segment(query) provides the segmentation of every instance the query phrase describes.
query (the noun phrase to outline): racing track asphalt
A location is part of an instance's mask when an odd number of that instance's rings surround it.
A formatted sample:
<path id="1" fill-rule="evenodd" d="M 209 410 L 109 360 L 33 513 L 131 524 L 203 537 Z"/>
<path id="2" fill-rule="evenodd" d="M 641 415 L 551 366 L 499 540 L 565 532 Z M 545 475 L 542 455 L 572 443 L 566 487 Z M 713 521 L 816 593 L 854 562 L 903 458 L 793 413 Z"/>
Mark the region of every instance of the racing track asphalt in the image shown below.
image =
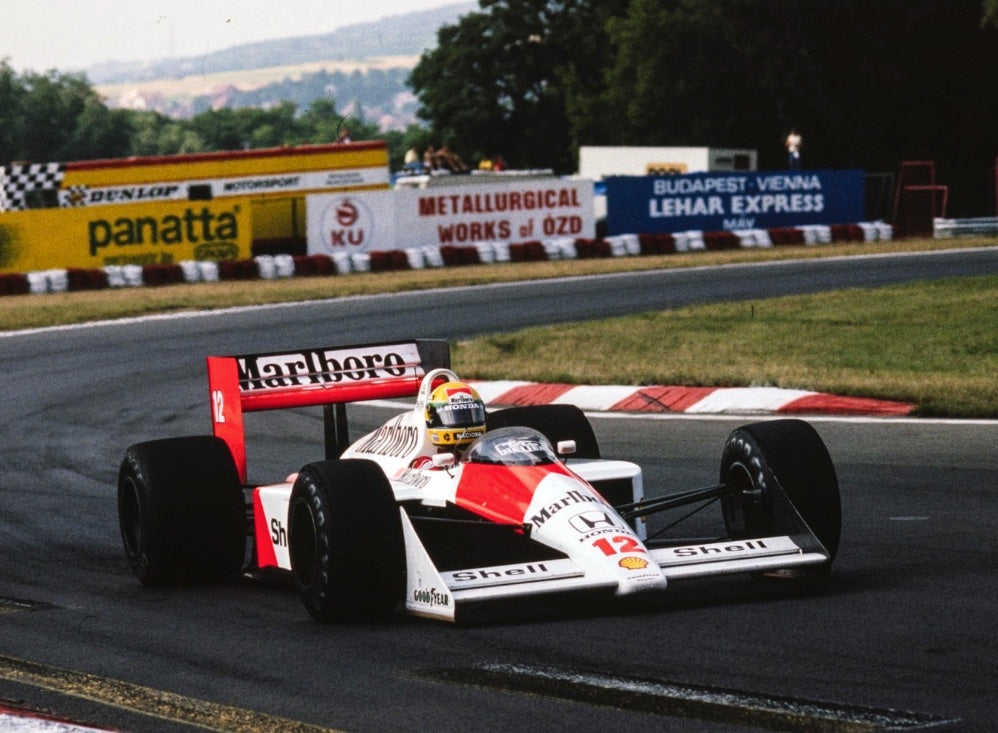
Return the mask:
<path id="1" fill-rule="evenodd" d="M 836 463 L 844 502 L 843 543 L 832 575 L 824 581 L 791 586 L 741 578 L 676 585 L 661 600 L 627 607 L 563 608 L 557 617 L 540 614 L 464 629 L 405 617 L 384 626 L 322 627 L 311 622 L 290 590 L 278 584 L 246 581 L 218 589 L 142 589 L 126 569 L 116 528 L 114 480 L 123 449 L 133 441 L 207 431 L 203 358 L 206 353 L 234 353 L 420 336 L 445 338 L 729 297 L 752 297 L 998 269 L 998 252 L 986 251 L 950 255 L 687 271 L 673 275 L 622 276 L 397 296 L 357 299 L 4 336 L 0 340 L 4 421 L 0 460 L 0 707 L 13 702 L 121 731 L 233 730 L 237 722 L 290 731 L 289 720 L 352 732 L 426 728 L 447 732 L 506 728 L 743 731 L 761 725 L 817 728 L 817 715 L 853 716 L 869 729 L 892 721 L 914 731 L 940 722 L 959 730 L 992 730 L 998 725 L 993 689 L 998 657 L 992 613 L 998 598 L 993 509 L 998 487 L 998 425 L 992 422 L 815 419 Z M 649 495 L 713 482 L 724 436 L 745 418 L 600 416 L 593 419 L 605 455 L 633 459 L 645 467 Z M 320 418 L 308 410 L 253 417 L 250 477 L 273 479 L 316 457 Z M 373 404 L 352 411 L 353 430 L 371 428 L 392 413 Z M 736 700 L 735 709 L 703 700 Z"/>

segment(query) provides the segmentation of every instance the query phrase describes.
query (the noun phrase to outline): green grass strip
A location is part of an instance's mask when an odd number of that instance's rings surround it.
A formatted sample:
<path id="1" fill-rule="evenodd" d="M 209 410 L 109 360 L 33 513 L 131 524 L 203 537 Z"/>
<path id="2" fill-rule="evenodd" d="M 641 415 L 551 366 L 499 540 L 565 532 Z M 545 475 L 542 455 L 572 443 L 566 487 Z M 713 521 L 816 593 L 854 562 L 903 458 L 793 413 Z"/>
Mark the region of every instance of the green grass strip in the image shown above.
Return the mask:
<path id="1" fill-rule="evenodd" d="M 480 338 L 458 344 L 453 356 L 458 373 L 469 377 L 591 384 L 738 386 L 772 386 L 869 397 L 917 403 L 919 415 L 998 418 L 998 275 L 928 281 L 873 289 L 852 289 L 828 293 L 688 307 L 592 322 L 530 328 L 518 332 Z"/>

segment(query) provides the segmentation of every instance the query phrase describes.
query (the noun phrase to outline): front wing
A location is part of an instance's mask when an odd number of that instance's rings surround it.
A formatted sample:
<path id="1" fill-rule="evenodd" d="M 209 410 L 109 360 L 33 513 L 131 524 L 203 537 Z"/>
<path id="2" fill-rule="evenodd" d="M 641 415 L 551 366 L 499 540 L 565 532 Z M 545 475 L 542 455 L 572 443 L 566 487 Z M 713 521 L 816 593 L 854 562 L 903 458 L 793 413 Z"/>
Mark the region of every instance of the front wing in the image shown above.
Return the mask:
<path id="1" fill-rule="evenodd" d="M 438 572 L 405 512 L 401 510 L 407 565 L 406 611 L 415 615 L 454 621 L 459 607 L 476 603 L 497 602 L 513 598 L 573 592 L 596 591 L 617 592 L 618 581 L 604 577 L 591 577 L 577 564 L 568 558 Z M 667 581 L 741 573 L 756 573 L 801 566 L 822 564 L 829 560 L 829 554 L 811 533 L 714 542 L 650 549 L 651 560 L 658 565 Z"/>

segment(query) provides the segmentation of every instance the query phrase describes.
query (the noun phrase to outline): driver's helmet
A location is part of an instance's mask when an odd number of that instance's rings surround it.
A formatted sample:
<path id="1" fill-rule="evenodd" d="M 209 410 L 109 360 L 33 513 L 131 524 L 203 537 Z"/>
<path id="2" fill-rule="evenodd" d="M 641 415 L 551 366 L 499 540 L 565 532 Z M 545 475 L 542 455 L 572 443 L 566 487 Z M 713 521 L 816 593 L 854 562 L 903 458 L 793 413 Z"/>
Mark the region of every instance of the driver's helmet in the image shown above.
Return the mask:
<path id="1" fill-rule="evenodd" d="M 464 447 L 486 432 L 484 403 L 476 390 L 464 383 L 451 381 L 440 385 L 434 389 L 426 405 L 426 422 L 431 442 L 436 446 L 444 448 Z"/>

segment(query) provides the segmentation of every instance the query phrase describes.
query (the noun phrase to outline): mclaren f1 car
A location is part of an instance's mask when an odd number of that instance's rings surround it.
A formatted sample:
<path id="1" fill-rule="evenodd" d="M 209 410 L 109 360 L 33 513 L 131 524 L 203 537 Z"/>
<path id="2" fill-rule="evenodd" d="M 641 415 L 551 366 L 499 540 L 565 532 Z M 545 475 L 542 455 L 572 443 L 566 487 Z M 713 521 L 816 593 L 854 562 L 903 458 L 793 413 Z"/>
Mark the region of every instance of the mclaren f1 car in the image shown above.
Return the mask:
<path id="1" fill-rule="evenodd" d="M 798 420 L 766 420 L 734 430 L 722 449 L 719 480 L 711 485 L 646 499 L 641 468 L 630 461 L 603 459 L 591 424 L 577 407 L 559 404 L 487 410 L 474 387 L 452 371 L 446 341 L 418 340 L 207 358 L 212 435 L 167 438 L 134 444 L 125 452 L 118 478 L 118 515 L 125 553 L 134 575 L 145 585 L 222 583 L 244 573 L 274 572 L 291 578 L 309 615 L 321 622 L 381 619 L 399 611 L 450 621 L 460 620 L 473 609 L 532 598 L 595 594 L 611 597 L 659 592 L 682 579 L 742 573 L 821 574 L 829 569 L 840 541 L 840 499 L 835 470 L 823 441 L 808 423 Z M 322 406 L 325 456 L 270 484 L 248 483 L 244 414 L 255 411 Z M 684 538 L 649 533 L 649 515 L 715 502 L 721 506 L 717 536 Z M 371 432 L 351 441 L 346 410 L 351 402 L 411 398 L 416 402 Z"/>

